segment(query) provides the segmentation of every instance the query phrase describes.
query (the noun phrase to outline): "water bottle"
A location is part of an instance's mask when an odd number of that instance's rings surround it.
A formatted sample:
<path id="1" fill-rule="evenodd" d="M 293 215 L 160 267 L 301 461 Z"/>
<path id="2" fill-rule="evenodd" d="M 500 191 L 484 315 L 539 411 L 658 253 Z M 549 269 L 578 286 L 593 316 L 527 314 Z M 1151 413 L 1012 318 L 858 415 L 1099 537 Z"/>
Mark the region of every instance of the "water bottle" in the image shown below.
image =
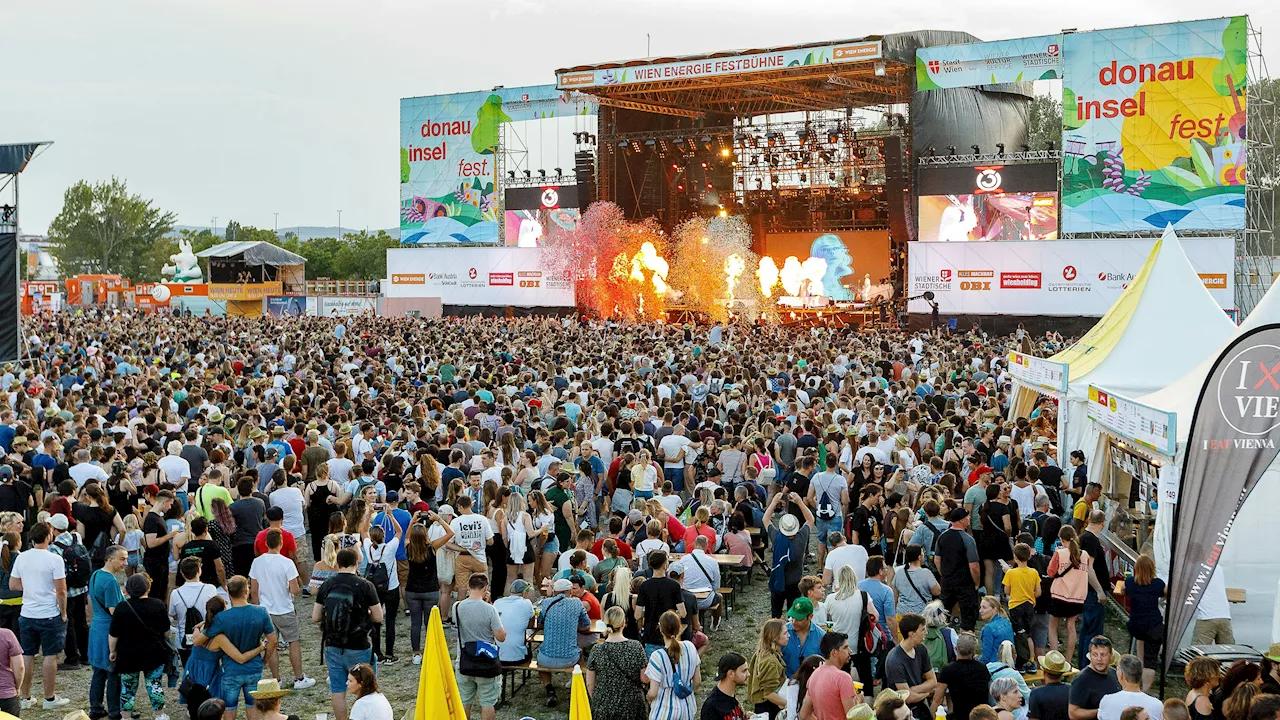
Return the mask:
<path id="1" fill-rule="evenodd" d="M 947 709 L 943 706 L 938 706 L 935 716 L 935 720 L 946 720 L 947 716 Z"/>

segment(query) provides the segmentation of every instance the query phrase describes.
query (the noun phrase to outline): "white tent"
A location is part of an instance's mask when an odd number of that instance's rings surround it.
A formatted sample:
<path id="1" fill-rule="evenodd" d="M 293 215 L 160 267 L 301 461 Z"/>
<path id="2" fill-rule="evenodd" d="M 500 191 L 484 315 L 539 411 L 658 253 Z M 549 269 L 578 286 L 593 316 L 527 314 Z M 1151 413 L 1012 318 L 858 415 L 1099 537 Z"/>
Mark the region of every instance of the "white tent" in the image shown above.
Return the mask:
<path id="1" fill-rule="evenodd" d="M 1239 513 L 1225 545 L 1219 566 L 1224 574 L 1225 586 L 1245 589 L 1247 603 L 1232 607 L 1233 623 L 1237 641 L 1257 647 L 1265 647 L 1272 642 L 1280 642 L 1273 629 L 1274 603 L 1277 599 L 1277 584 L 1280 579 L 1280 563 L 1271 544 L 1274 540 L 1274 508 L 1280 507 L 1280 458 L 1268 468 Z M 1199 365 L 1163 389 L 1135 398 L 1138 402 L 1177 414 L 1176 432 L 1177 454 L 1170 469 L 1175 472 L 1181 468 L 1197 402 L 1213 364 L 1226 346 L 1238 336 L 1262 325 L 1280 323 L 1280 283 L 1273 286 L 1231 337 L 1222 343 Z M 1153 544 L 1160 577 L 1167 577 L 1174 504 L 1164 502 L 1158 508 Z"/>
<path id="2" fill-rule="evenodd" d="M 1087 418 L 1088 386 L 1093 384 L 1132 398 L 1164 388 L 1195 367 L 1234 332 L 1235 327 L 1206 288 L 1186 256 L 1171 226 L 1167 228 L 1130 284 L 1099 322 L 1080 341 L 1049 359 L 1069 366 L 1069 388 L 1059 412 L 1066 413 L 1065 436 L 1058 439 L 1059 457 L 1065 458 L 1072 449 L 1093 450 L 1099 435 Z"/>

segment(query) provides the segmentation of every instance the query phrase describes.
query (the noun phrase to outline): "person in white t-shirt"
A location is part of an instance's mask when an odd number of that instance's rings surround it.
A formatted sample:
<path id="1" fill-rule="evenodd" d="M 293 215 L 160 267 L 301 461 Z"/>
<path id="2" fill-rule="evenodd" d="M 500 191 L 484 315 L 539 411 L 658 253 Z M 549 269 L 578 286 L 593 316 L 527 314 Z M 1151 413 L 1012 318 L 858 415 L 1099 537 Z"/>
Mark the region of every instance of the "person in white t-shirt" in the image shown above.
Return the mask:
<path id="1" fill-rule="evenodd" d="M 183 558 L 179 565 L 179 577 L 184 581 L 170 593 L 169 614 L 171 620 L 178 631 L 179 647 L 192 642 L 191 637 L 194 633 L 194 627 L 187 628 L 186 623 L 187 609 L 195 609 L 203 620 L 207 602 L 219 593 L 219 589 L 213 585 L 200 581 L 202 562 L 200 558 L 192 556 Z"/>
<path id="2" fill-rule="evenodd" d="M 105 485 L 108 475 L 101 467 L 92 463 L 88 449 L 80 449 L 75 454 L 76 464 L 70 467 L 68 471 L 71 478 L 75 481 L 78 488 L 82 488 L 91 478 Z"/>
<path id="3" fill-rule="evenodd" d="M 20 635 L 25 641 L 22 648 L 25 667 L 20 697 L 29 699 L 37 651 L 43 655 L 42 680 L 45 700 L 43 709 L 53 709 L 69 705 L 70 699 L 56 697 L 56 678 L 59 653 L 63 651 L 67 621 L 67 592 L 65 566 L 62 558 L 48 549 L 53 532 L 47 523 L 38 523 L 31 530 L 32 547 L 18 554 L 11 567 L 9 589 L 22 592 L 23 602 L 19 617 Z"/>
<path id="4" fill-rule="evenodd" d="M 334 446 L 335 457 L 326 461 L 330 478 L 340 486 L 345 486 L 348 482 L 350 473 L 353 463 L 347 456 L 348 452 L 348 442 L 339 440 Z"/>
<path id="5" fill-rule="evenodd" d="M 685 428 L 683 424 L 676 424 L 670 434 L 663 437 L 659 443 L 659 449 L 664 453 L 664 475 L 666 480 L 672 482 L 673 486 L 677 492 L 682 491 L 684 486 L 684 469 L 687 461 L 694 459 L 695 451 L 702 444 L 692 442 L 685 434 Z"/>
<path id="6" fill-rule="evenodd" d="M 1134 655 L 1123 655 L 1118 659 L 1116 674 L 1121 686 L 1121 691 L 1104 695 L 1099 704 L 1097 711 L 1097 720 L 1120 720 L 1121 715 L 1128 707 L 1140 707 L 1146 710 L 1150 720 L 1163 720 L 1163 706 L 1160 700 L 1144 693 L 1141 688 L 1143 667 L 1142 660 Z"/>
<path id="7" fill-rule="evenodd" d="M 252 583 L 250 601 L 263 607 L 269 614 L 282 642 L 288 647 L 291 667 L 295 676 L 295 689 L 304 689 L 315 685 L 315 680 L 305 676 L 302 666 L 300 627 L 295 611 L 293 597 L 301 593 L 298 571 L 293 560 L 282 555 L 283 535 L 281 529 L 271 528 L 266 533 L 267 552 L 253 560 L 249 575 Z M 274 649 L 267 655 L 267 662 L 274 677 L 280 677 L 278 653 Z"/>
<path id="8" fill-rule="evenodd" d="M 835 531 L 828 534 L 828 539 L 831 549 L 827 554 L 824 564 L 823 576 L 823 584 L 832 587 L 835 592 L 839 590 L 838 581 L 840 568 L 847 566 L 852 568 L 859 582 L 865 579 L 865 570 L 869 554 L 863 546 L 846 542 L 842 532 Z"/>
<path id="9" fill-rule="evenodd" d="M 486 549 L 493 541 L 492 525 L 486 517 L 473 513 L 471 497 L 464 494 L 456 498 L 456 508 L 459 514 L 449 523 L 454 532 L 454 538 L 445 546 L 458 553 L 455 563 L 454 587 L 465 588 L 472 574 L 487 572 L 487 560 Z"/>
<path id="10" fill-rule="evenodd" d="M 393 521 L 387 524 L 392 525 L 395 536 L 389 539 L 385 537 L 385 527 L 380 524 L 372 526 L 369 530 L 369 537 L 364 539 L 363 546 L 367 574 L 369 565 L 382 564 L 387 573 L 388 585 L 385 594 L 379 589 L 379 597 L 384 607 L 384 618 L 389 619 L 381 626 L 386 634 L 386 653 L 382 653 L 377 645 L 379 639 L 379 632 L 373 635 L 375 653 L 382 664 L 393 664 L 398 661 L 394 653 L 395 633 L 395 621 L 399 608 L 399 579 L 397 574 L 396 557 L 398 549 L 403 541 L 403 529 L 399 522 Z"/>
<path id="11" fill-rule="evenodd" d="M 182 443 L 174 439 L 166 447 L 167 455 L 158 461 L 157 466 L 164 473 L 162 481 L 172 484 L 179 488 L 185 489 L 191 476 L 190 465 L 186 459 L 181 457 Z"/>
<path id="12" fill-rule="evenodd" d="M 286 485 L 271 492 L 269 496 L 270 506 L 281 508 L 284 513 L 283 528 L 292 534 L 297 542 L 302 543 L 306 531 L 304 523 L 304 499 L 301 490 L 297 488 L 293 476 L 286 475 Z"/>

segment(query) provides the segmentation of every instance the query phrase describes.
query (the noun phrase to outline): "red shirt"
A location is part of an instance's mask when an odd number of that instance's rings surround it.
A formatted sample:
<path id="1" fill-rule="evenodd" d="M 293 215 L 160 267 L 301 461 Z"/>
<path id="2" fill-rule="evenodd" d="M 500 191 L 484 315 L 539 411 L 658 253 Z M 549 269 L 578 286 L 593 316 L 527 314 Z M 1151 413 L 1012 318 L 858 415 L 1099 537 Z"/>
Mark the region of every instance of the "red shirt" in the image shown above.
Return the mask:
<path id="1" fill-rule="evenodd" d="M 670 544 L 673 546 L 682 540 L 686 537 L 687 528 L 679 521 L 675 515 L 669 513 L 669 520 L 667 524 L 668 533 L 670 540 Z"/>
<path id="2" fill-rule="evenodd" d="M 811 700 L 814 720 L 844 720 L 846 715 L 842 699 L 854 696 L 856 692 L 850 675 L 837 667 L 824 663 L 809 678 L 806 695 Z"/>
<path id="3" fill-rule="evenodd" d="M 617 544 L 619 551 L 619 556 L 628 561 L 633 560 L 633 552 L 631 546 L 620 538 L 613 538 Z M 605 559 L 603 548 L 603 543 L 607 538 L 600 538 L 593 545 L 591 551 L 600 561 Z"/>
<path id="4" fill-rule="evenodd" d="M 716 534 L 713 528 L 708 525 L 703 525 L 700 530 L 696 524 L 688 526 L 683 538 L 686 552 L 692 552 L 696 538 L 700 535 L 708 538 L 708 552 L 714 552 L 716 545 Z"/>
<path id="5" fill-rule="evenodd" d="M 292 533 L 281 528 L 282 540 L 281 554 L 286 557 L 292 558 L 297 550 L 296 542 Z M 267 553 L 266 535 L 271 528 L 267 528 L 259 532 L 256 537 L 254 545 L 255 557 Z"/>
<path id="6" fill-rule="evenodd" d="M 306 449 L 306 444 L 305 440 L 299 437 L 295 437 L 288 440 L 287 442 L 296 458 L 300 460 L 302 454 Z"/>
<path id="7" fill-rule="evenodd" d="M 425 502 L 420 500 L 412 505 L 408 509 L 412 515 L 419 512 L 428 512 L 430 509 L 429 505 Z"/>
<path id="8" fill-rule="evenodd" d="M 580 599 L 588 604 L 588 613 L 589 619 L 593 622 L 598 621 L 602 619 L 602 609 L 599 601 L 591 592 L 585 592 Z"/>

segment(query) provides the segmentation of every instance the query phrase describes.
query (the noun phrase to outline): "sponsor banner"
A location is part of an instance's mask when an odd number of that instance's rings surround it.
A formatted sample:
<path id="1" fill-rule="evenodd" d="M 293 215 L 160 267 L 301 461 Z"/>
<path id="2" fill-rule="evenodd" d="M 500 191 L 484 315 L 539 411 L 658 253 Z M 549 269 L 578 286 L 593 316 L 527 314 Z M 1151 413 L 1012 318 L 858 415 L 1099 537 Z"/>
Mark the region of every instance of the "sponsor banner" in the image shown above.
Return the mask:
<path id="1" fill-rule="evenodd" d="M 1064 39 L 1063 233 L 1158 231 L 1169 225 L 1180 231 L 1187 229 L 1232 230 L 1245 227 L 1245 100 L 1247 49 L 1247 19 L 1243 16 L 1067 34 Z"/>
<path id="2" fill-rule="evenodd" d="M 1027 386 L 1064 393 L 1068 391 L 1069 375 L 1069 366 L 1065 363 L 1056 362 L 1038 357 L 1011 351 L 1008 356 L 1010 374 Z"/>
<path id="3" fill-rule="evenodd" d="M 307 308 L 310 298 L 299 296 L 267 296 L 265 307 L 267 314 L 276 317 L 297 317 L 309 314 Z"/>
<path id="4" fill-rule="evenodd" d="M 283 291 L 283 285 L 281 281 L 269 281 L 260 283 L 209 283 L 208 288 L 208 296 L 210 300 L 223 301 L 249 301 L 260 300 L 272 295 L 281 295 Z"/>
<path id="5" fill-rule="evenodd" d="M 377 308 L 377 299 L 373 297 L 331 296 L 321 296 L 316 298 L 314 312 L 310 313 L 326 317 L 359 315 L 366 314 L 376 314 Z"/>
<path id="6" fill-rule="evenodd" d="M 523 210 L 550 210 L 564 208 L 579 209 L 579 187 L 575 185 L 529 187 L 525 188 L 509 188 L 505 190 L 504 199 L 506 211 Z"/>
<path id="7" fill-rule="evenodd" d="M 1089 417 L 1121 437 L 1171 457 L 1176 454 L 1176 428 L 1177 414 L 1143 404 L 1090 384 L 1088 390 L 1087 413 Z"/>
<path id="8" fill-rule="evenodd" d="M 919 197 L 919 240 L 927 242 L 943 242 L 1057 240 L 1058 236 L 1058 205 L 1056 191 L 1043 192 L 971 194 L 923 195 Z"/>
<path id="9" fill-rule="evenodd" d="M 1041 192 L 1056 193 L 1058 182 L 1058 165 L 1054 163 L 1030 163 L 1010 165 L 984 165 L 949 167 L 922 166 L 918 172 L 917 193 L 922 196 L 968 194 Z"/>
<path id="10" fill-rule="evenodd" d="M 741 75 L 780 70 L 790 67 L 853 62 L 880 59 L 882 55 L 881 42 L 876 40 L 838 43 L 817 47 L 810 47 L 714 58 L 704 58 L 615 68 L 557 72 L 557 83 L 559 88 L 565 89 L 632 84 L 718 76 Z"/>
<path id="11" fill-rule="evenodd" d="M 563 275 L 544 270 L 541 260 L 542 248 L 438 248 L 434 249 L 392 248 L 387 251 L 387 265 L 398 270 L 390 274 L 385 289 L 385 297 L 396 298 L 439 297 L 444 305 L 544 307 L 572 307 L 575 299 L 572 281 Z"/>
<path id="12" fill-rule="evenodd" d="M 507 122 L 595 114 L 597 105 L 583 94 L 558 91 L 554 86 L 544 85 L 401 99 L 400 108 L 400 211 L 402 244 L 500 244 L 498 181 L 495 154 L 498 150 L 501 124 Z"/>
<path id="13" fill-rule="evenodd" d="M 956 243 L 918 242 L 908 243 L 908 297 L 914 297 L 931 290 L 942 314 L 964 315 L 1018 315 L 1103 316 L 1144 264 L 1156 239 L 1117 239 L 1092 241 L 1058 240 L 1054 242 Z M 1214 298 L 1225 309 L 1234 307 L 1234 241 L 1230 238 L 1184 238 L 1180 240 L 1190 262 Z M 920 297 L 909 302 L 909 312 L 928 314 L 932 308 Z"/>
<path id="14" fill-rule="evenodd" d="M 1216 359 L 1200 394 L 1186 447 L 1172 531 L 1166 638 L 1182 638 L 1222 553 L 1238 511 L 1276 457 L 1280 431 L 1280 337 L 1280 324 L 1261 325 L 1232 341 Z M 1165 667 L 1172 663 L 1175 653 L 1165 652 Z"/>
<path id="15" fill-rule="evenodd" d="M 1041 80 L 1060 79 L 1062 71 L 1062 34 L 944 46 L 918 49 L 916 53 L 917 89 L 921 91 L 944 88 L 970 87 L 988 84 Z"/>

